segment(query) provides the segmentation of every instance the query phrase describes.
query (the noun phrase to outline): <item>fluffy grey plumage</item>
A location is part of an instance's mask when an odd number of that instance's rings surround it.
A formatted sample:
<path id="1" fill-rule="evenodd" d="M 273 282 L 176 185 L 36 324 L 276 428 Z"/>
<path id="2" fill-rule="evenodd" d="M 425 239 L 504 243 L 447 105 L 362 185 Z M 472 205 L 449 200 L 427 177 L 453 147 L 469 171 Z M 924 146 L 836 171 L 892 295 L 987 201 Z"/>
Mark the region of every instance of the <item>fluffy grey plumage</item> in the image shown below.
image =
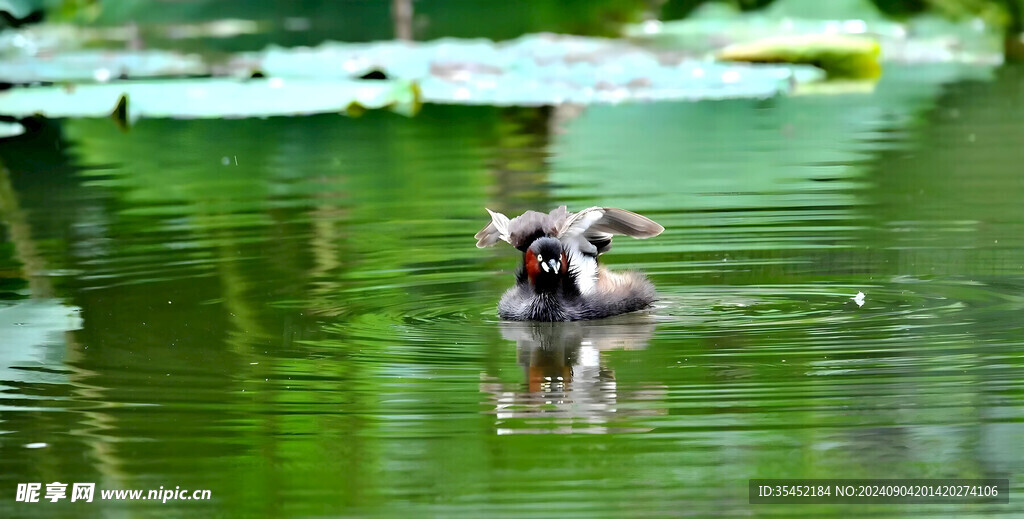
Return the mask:
<path id="1" fill-rule="evenodd" d="M 476 235 L 477 247 L 486 247 L 504 240 L 523 252 L 523 263 L 517 271 L 517 283 L 503 295 L 498 306 L 499 317 L 512 320 L 549 321 L 569 321 L 600 318 L 649 307 L 656 299 L 654 287 L 642 274 L 630 272 L 615 274 L 598 265 L 598 256 L 610 249 L 613 235 L 620 234 L 640 238 L 656 236 L 665 228 L 645 217 L 622 209 L 602 207 L 593 207 L 571 214 L 562 206 L 546 214 L 530 210 L 513 219 L 487 209 L 493 220 Z"/>

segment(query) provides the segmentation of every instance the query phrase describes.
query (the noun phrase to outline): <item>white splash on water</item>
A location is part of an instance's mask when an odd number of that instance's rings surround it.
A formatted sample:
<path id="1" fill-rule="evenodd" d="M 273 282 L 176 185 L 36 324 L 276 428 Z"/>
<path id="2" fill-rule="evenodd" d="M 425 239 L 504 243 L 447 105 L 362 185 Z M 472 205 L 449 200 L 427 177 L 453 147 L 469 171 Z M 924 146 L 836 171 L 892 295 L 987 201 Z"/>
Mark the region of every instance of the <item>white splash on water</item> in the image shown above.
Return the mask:
<path id="1" fill-rule="evenodd" d="M 856 295 L 851 298 L 857 305 L 859 307 L 863 306 L 865 302 L 865 295 L 863 292 L 859 291 Z"/>

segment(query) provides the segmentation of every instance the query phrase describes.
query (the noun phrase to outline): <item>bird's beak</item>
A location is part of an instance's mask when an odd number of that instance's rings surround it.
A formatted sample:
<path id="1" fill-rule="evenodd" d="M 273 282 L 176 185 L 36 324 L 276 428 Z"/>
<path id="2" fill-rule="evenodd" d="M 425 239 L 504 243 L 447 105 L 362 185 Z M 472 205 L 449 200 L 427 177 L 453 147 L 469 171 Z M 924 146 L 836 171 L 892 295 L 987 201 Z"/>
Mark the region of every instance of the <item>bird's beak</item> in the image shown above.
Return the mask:
<path id="1" fill-rule="evenodd" d="M 560 268 L 560 261 L 555 259 L 550 259 L 546 261 L 548 262 L 547 263 L 551 268 L 551 272 L 554 273 L 558 273 Z"/>

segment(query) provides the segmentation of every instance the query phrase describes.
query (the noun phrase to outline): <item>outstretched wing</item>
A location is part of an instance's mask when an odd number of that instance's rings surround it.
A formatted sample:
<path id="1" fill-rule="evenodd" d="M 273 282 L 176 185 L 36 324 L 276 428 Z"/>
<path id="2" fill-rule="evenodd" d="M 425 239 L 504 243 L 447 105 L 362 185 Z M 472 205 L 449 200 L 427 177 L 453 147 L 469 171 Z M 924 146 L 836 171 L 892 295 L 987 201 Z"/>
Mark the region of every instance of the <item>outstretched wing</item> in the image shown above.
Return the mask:
<path id="1" fill-rule="evenodd" d="M 478 248 L 491 246 L 500 241 L 505 241 L 520 250 L 525 250 L 536 239 L 542 236 L 554 236 L 564 243 L 572 243 L 583 253 L 595 256 L 610 249 L 612 236 L 617 234 L 640 238 L 654 237 L 664 231 L 664 227 L 641 215 L 621 209 L 605 207 L 592 207 L 577 213 L 569 213 L 563 205 L 546 214 L 535 211 L 527 211 L 517 217 L 510 219 L 503 214 L 487 209 L 492 221 L 475 235 Z"/>
<path id="2" fill-rule="evenodd" d="M 568 214 L 563 205 L 549 214 L 532 211 L 527 211 L 517 217 L 510 219 L 503 214 L 487 209 L 492 218 L 491 222 L 475 235 L 478 248 L 488 247 L 501 240 L 509 243 L 519 250 L 525 251 L 535 239 L 543 236 L 554 235 L 557 230 L 557 223 Z"/>
<path id="3" fill-rule="evenodd" d="M 492 218 L 491 222 L 473 236 L 478 240 L 476 246 L 480 248 L 491 246 L 502 240 L 510 243 L 510 234 L 509 229 L 510 223 L 510 219 L 503 214 L 486 209 Z"/>
<path id="4" fill-rule="evenodd" d="M 664 231 L 664 227 L 641 215 L 622 209 L 606 207 L 592 207 L 568 216 L 558 227 L 556 235 L 562 242 L 576 242 L 584 253 L 596 255 L 607 251 L 611 245 L 612 235 L 624 235 L 641 239 L 656 236 Z"/>

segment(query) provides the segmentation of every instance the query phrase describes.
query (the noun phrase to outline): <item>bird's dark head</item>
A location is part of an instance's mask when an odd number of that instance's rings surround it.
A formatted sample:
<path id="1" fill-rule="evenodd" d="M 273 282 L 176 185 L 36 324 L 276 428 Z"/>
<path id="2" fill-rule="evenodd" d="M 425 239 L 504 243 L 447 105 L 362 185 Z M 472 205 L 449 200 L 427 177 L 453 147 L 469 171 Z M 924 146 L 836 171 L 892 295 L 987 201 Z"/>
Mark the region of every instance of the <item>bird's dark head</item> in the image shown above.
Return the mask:
<path id="1" fill-rule="evenodd" d="M 549 237 L 541 237 L 532 242 L 524 254 L 524 265 L 531 284 L 538 292 L 554 292 L 558 288 L 561 278 L 568 272 L 567 258 L 561 244 L 557 239 Z"/>

